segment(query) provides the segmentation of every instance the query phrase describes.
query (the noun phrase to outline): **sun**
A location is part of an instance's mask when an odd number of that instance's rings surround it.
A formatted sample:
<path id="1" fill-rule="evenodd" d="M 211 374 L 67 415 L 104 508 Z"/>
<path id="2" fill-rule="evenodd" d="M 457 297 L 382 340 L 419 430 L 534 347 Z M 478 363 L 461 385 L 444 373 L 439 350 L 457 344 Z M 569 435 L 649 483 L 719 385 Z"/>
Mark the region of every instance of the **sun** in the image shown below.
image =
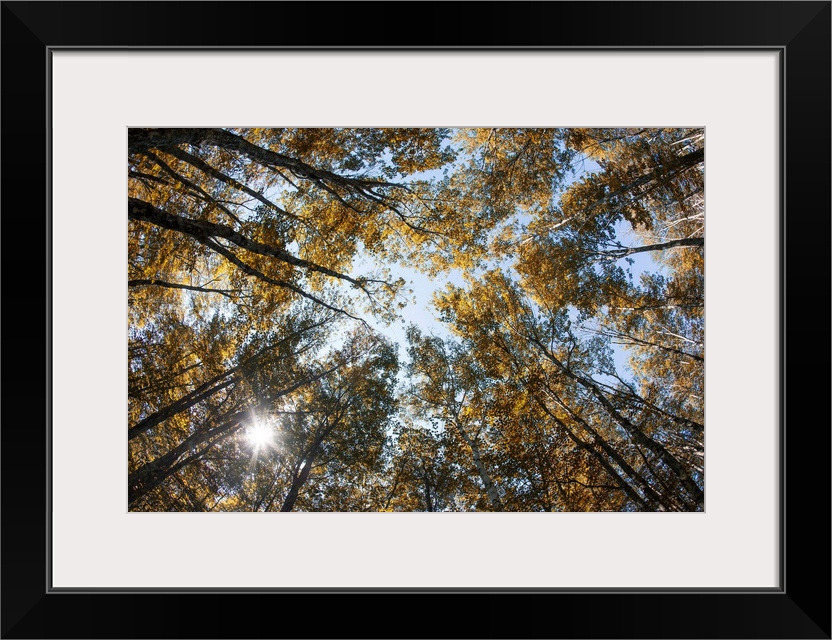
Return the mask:
<path id="1" fill-rule="evenodd" d="M 262 447 L 272 445 L 275 435 L 273 426 L 264 422 L 258 421 L 253 424 L 247 429 L 246 436 L 250 444 L 258 449 Z"/>

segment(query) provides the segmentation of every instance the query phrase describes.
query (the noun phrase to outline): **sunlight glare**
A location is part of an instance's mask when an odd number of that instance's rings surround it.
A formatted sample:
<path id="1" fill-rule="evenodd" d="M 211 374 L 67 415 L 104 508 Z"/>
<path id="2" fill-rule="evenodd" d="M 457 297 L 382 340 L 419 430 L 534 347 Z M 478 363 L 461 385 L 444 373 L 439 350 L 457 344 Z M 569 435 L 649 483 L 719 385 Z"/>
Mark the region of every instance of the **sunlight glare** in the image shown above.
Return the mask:
<path id="1" fill-rule="evenodd" d="M 272 426 L 263 422 L 255 422 L 247 431 L 248 442 L 257 448 L 267 445 L 273 444 L 274 430 Z"/>

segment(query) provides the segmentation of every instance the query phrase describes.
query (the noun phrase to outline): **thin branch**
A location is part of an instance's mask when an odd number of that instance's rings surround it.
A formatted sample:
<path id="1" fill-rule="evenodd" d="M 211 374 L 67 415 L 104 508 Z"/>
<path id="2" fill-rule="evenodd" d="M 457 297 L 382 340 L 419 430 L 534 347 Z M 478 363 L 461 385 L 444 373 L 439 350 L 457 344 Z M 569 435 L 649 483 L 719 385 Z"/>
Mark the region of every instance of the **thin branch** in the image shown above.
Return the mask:
<path id="1" fill-rule="evenodd" d="M 189 285 L 177 283 L 173 283 L 156 279 L 136 279 L 128 281 L 128 287 L 149 286 L 158 286 L 168 288 L 189 290 L 208 293 L 218 293 L 229 298 L 234 298 L 231 294 L 241 291 L 240 289 L 215 289 L 199 286 Z"/>

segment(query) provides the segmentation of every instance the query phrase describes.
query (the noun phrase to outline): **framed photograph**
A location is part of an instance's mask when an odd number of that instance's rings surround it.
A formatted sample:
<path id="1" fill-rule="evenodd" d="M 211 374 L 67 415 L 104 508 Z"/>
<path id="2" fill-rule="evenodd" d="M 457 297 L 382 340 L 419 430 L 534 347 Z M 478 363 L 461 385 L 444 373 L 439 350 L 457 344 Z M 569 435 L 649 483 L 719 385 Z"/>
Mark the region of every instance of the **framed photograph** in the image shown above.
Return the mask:
<path id="1" fill-rule="evenodd" d="M 830 638 L 829 472 L 830 2 L 259 3 L 3 3 L 3 297 L 4 301 L 2 637 L 490 637 Z M 462 604 L 502 615 L 455 615 L 452 629 L 432 614 Z M 314 598 L 327 614 L 305 621 L 298 612 Z M 163 623 L 146 606 L 182 612 Z"/>

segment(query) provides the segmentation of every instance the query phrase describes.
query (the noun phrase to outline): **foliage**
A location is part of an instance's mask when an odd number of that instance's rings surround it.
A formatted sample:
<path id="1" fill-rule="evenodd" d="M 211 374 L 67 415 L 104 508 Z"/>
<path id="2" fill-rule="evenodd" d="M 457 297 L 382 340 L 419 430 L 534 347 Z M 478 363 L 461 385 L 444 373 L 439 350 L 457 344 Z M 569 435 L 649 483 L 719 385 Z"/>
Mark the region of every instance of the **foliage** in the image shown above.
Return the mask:
<path id="1" fill-rule="evenodd" d="M 128 445 L 129 506 L 131 510 L 216 511 L 692 511 L 704 508 L 704 132 L 698 129 L 129 129 L 128 142 Z M 407 318 L 405 281 L 393 275 L 398 264 L 439 279 L 452 271 L 464 277 L 435 294 L 435 309 L 453 336 L 440 336 L 409 326 L 403 367 L 396 346 L 371 327 Z"/>

